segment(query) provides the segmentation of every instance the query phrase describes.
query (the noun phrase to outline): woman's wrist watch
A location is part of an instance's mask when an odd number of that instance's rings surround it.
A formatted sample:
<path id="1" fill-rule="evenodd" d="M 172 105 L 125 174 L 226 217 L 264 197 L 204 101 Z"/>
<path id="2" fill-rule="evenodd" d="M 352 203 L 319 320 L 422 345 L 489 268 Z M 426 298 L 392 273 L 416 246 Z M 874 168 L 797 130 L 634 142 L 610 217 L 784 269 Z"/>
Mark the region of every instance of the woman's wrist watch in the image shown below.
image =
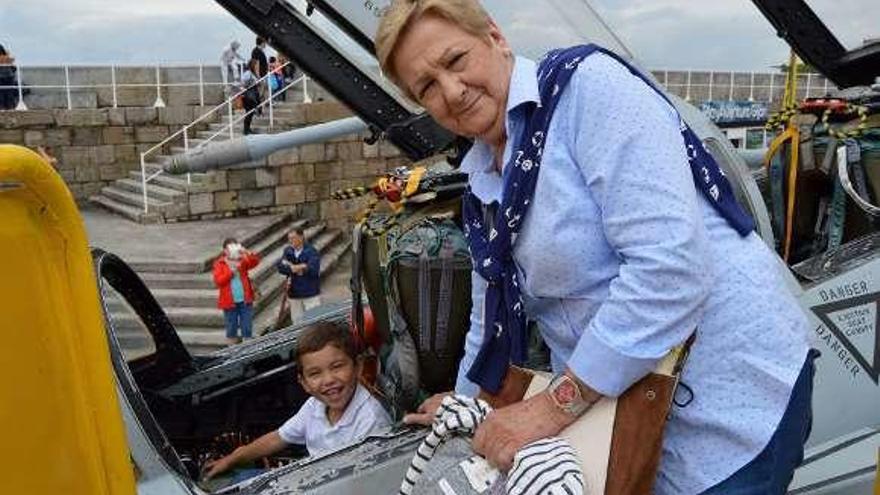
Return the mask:
<path id="1" fill-rule="evenodd" d="M 590 401 L 583 397 L 580 386 L 575 379 L 564 373 L 561 373 L 554 376 L 547 389 L 547 391 L 557 408 L 574 418 L 580 417 L 583 413 L 593 405 L 595 401 Z"/>

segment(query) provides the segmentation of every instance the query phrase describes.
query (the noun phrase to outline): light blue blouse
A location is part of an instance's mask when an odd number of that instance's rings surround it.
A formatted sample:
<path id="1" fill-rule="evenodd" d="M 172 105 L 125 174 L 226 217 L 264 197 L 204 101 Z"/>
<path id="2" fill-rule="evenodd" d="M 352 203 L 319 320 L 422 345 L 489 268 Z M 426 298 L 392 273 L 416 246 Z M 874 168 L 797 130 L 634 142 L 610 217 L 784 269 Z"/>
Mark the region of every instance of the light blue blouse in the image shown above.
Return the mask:
<path id="1" fill-rule="evenodd" d="M 591 388 L 615 397 L 656 367 L 659 360 L 697 328 L 698 334 L 682 379 L 693 389 L 694 400 L 688 407 L 674 409 L 666 428 L 661 468 L 656 487 L 657 494 L 696 494 L 718 483 L 755 458 L 770 439 L 785 410 L 794 383 L 808 353 L 807 320 L 780 276 L 781 265 L 756 234 L 741 238 L 696 190 L 686 158 L 676 112 L 655 92 L 611 58 L 597 53 L 581 63 L 557 108 L 550 127 L 532 207 L 515 242 L 514 253 L 528 316 L 536 321 L 551 351 L 555 371 L 568 367 Z M 524 124 L 521 103 L 539 100 L 535 62 L 517 57 L 511 79 L 507 107 L 507 136 L 515 140 Z M 473 191 L 485 203 L 500 201 L 502 182 L 487 144 L 477 141 L 462 163 Z M 474 273 L 472 321 L 456 391 L 475 394 L 477 388 L 464 377 L 482 341 L 484 281 Z M 507 162 L 513 144 L 509 141 L 504 155 Z"/>

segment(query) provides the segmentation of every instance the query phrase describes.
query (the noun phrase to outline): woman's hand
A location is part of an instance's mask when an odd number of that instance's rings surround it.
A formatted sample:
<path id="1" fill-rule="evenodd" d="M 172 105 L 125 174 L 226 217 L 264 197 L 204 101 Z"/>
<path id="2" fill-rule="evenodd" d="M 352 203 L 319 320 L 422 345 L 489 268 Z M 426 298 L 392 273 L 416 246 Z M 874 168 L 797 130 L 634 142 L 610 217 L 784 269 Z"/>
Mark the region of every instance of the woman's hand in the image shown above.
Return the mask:
<path id="1" fill-rule="evenodd" d="M 537 440 L 556 435 L 575 420 L 557 407 L 548 393 L 542 392 L 528 399 L 494 411 L 478 426 L 473 439 L 472 445 L 475 452 L 485 457 L 490 464 L 506 473 L 512 467 L 514 456 L 523 446 Z"/>
<path id="2" fill-rule="evenodd" d="M 433 395 L 424 401 L 417 409 L 415 413 L 411 413 L 404 416 L 403 421 L 406 424 L 416 424 L 426 426 L 430 426 L 434 419 L 435 413 L 440 406 L 444 397 L 452 395 L 452 392 L 445 392 Z"/>
<path id="3" fill-rule="evenodd" d="M 224 457 L 210 461 L 206 465 L 207 471 L 202 479 L 206 481 L 211 479 L 217 475 L 227 471 L 235 465 L 234 460 L 230 454 Z"/>

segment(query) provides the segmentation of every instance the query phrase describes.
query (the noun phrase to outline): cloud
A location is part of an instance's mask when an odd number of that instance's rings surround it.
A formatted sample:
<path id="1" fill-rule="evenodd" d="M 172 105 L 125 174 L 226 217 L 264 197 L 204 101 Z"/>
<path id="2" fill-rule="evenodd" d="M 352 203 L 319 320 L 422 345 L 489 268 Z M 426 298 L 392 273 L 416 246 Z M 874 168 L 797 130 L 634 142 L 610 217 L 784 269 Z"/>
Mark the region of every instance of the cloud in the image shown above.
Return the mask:
<path id="1" fill-rule="evenodd" d="M 56 64 L 65 62 L 118 63 L 194 62 L 216 63 L 222 48 L 233 38 L 239 39 L 248 50 L 255 35 L 212 0 L 0 0 L 0 41 L 16 54 L 20 62 Z M 594 6 L 645 67 L 658 69 L 764 70 L 785 60 L 789 49 L 752 3 L 744 0 L 714 0 L 710 3 L 691 0 L 594 0 Z M 534 45 L 528 54 L 534 56 L 546 47 L 583 41 L 587 33 L 590 39 L 606 45 L 615 43 L 614 37 L 591 19 L 585 0 L 485 0 L 515 45 Z M 866 37 L 879 35 L 880 3 L 876 0 L 809 0 L 810 5 L 825 19 L 848 47 L 858 45 Z"/>

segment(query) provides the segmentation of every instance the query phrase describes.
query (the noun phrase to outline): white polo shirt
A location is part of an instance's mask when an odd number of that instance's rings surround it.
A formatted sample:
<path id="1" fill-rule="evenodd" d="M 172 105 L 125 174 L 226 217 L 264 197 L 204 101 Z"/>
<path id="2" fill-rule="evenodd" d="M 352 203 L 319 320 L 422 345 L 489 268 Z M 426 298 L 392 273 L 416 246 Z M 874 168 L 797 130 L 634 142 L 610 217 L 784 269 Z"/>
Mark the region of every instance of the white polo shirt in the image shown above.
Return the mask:
<path id="1" fill-rule="evenodd" d="M 278 430 L 279 436 L 288 444 L 304 444 L 312 457 L 353 443 L 365 437 L 371 432 L 391 425 L 391 418 L 381 405 L 362 385 L 358 384 L 351 401 L 340 419 L 334 425 L 330 425 L 326 413 L 326 406 L 314 397 L 310 397 L 295 415 L 285 422 Z"/>

